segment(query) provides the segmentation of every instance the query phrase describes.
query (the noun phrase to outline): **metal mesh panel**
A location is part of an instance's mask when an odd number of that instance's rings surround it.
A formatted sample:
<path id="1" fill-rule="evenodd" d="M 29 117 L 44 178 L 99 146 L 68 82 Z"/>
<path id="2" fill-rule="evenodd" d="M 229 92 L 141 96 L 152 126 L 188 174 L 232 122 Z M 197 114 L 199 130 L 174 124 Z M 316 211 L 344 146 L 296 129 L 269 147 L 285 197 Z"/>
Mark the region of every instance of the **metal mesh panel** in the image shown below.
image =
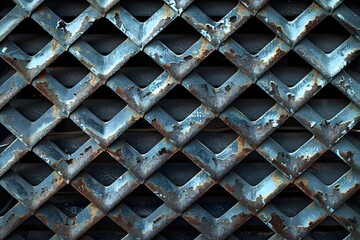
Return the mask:
<path id="1" fill-rule="evenodd" d="M 3 0 L 0 6 L 0 239 L 289 239 L 360 239 L 360 172 L 360 70 L 360 2 L 353 0 L 226 0 L 140 0 Z"/>

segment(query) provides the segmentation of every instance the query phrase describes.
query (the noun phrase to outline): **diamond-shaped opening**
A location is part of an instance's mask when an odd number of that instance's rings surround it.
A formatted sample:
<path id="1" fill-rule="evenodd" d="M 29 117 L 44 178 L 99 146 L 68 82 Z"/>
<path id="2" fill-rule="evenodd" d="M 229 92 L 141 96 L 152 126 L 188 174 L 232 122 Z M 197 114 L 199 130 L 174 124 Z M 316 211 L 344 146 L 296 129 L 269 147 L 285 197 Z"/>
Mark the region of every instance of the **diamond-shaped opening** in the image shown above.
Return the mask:
<path id="1" fill-rule="evenodd" d="M 60 5 L 57 0 L 45 0 L 44 3 L 47 7 L 51 9 L 54 13 L 65 21 L 67 22 L 71 22 L 81 14 L 89 5 L 89 3 L 85 0 L 62 0 Z"/>
<path id="2" fill-rule="evenodd" d="M 325 184 L 329 185 L 333 183 L 337 180 L 349 170 L 350 170 L 350 167 L 345 163 L 333 152 L 329 150 L 329 151 L 326 152 L 309 167 L 308 171 L 314 175 Z"/>
<path id="3" fill-rule="evenodd" d="M 88 135 L 83 132 L 80 128 L 69 119 L 65 119 L 59 123 L 52 131 L 47 134 L 47 138 L 57 145 L 59 148 L 67 154 L 71 154 L 73 153 L 81 147 L 84 143 L 90 139 Z"/>
<path id="4" fill-rule="evenodd" d="M 196 0 L 194 3 L 198 8 L 213 20 L 215 21 L 219 21 L 226 15 L 234 8 L 237 6 L 238 2 L 237 0 L 230 0 L 226 1 L 218 0 Z M 236 21 L 236 16 L 234 16 L 235 19 L 231 21 Z"/>
<path id="5" fill-rule="evenodd" d="M 267 240 L 271 238 L 274 234 L 274 232 L 258 218 L 254 216 L 250 219 L 237 230 L 232 234 L 239 239 L 244 240 Z"/>
<path id="6" fill-rule="evenodd" d="M 245 23 L 232 35 L 232 39 L 238 43 L 247 51 L 252 54 L 256 54 L 266 46 L 270 42 L 274 39 L 276 35 L 265 25 L 259 20 L 255 18 L 251 18 Z"/>
<path id="7" fill-rule="evenodd" d="M 291 87 L 295 85 L 300 81 L 308 74 L 314 69 L 307 63 L 307 62 L 297 55 L 294 51 L 291 51 L 287 54 L 274 65 L 270 70 L 271 74 L 272 73 L 283 82 L 286 86 Z"/>
<path id="8" fill-rule="evenodd" d="M 9 236 L 9 239 L 14 240 L 18 239 L 37 240 L 47 240 L 54 236 L 55 233 L 51 230 L 43 223 L 37 218 L 33 215 L 27 219 L 18 227 L 14 230 L 12 235 Z"/>
<path id="9" fill-rule="evenodd" d="M 84 106 L 86 107 L 97 116 L 97 117 L 103 121 L 109 121 L 124 108 L 127 104 L 115 93 L 109 88 L 105 86 L 102 86 L 96 90 L 90 97 L 83 102 Z"/>
<path id="10" fill-rule="evenodd" d="M 248 118 L 253 121 L 258 119 L 259 118 L 264 114 L 272 107 L 277 103 L 269 96 L 259 87 L 258 86 L 253 84 L 246 90 L 236 99 L 235 99 L 231 105 L 232 106 L 236 108 L 241 112 Z"/>
<path id="11" fill-rule="evenodd" d="M 223 121 L 218 118 L 214 118 L 209 124 L 196 135 L 196 138 L 201 142 L 208 148 L 213 152 L 217 154 L 221 152 L 226 148 L 236 139 L 237 139 L 238 135 L 227 126 Z"/>
<path id="12" fill-rule="evenodd" d="M 348 0 L 346 0 L 342 3 L 357 15 L 360 15 L 360 6 L 358 1 Z"/>
<path id="13" fill-rule="evenodd" d="M 271 138 L 284 148 L 286 151 L 290 152 L 294 152 L 300 148 L 303 145 L 310 139 L 314 136 L 302 125 L 294 118 L 290 117 L 273 133 L 271 134 Z"/>
<path id="14" fill-rule="evenodd" d="M 165 97 L 161 99 L 158 103 L 158 105 L 172 117 L 177 121 L 181 121 L 185 119 L 187 117 L 201 105 L 200 101 L 199 101 L 188 91 L 181 85 L 176 85 L 172 90 L 167 93 Z"/>
<path id="15" fill-rule="evenodd" d="M 16 71 L 6 62 L 1 58 L 0 59 L 0 86 L 5 83 L 8 79 L 16 73 Z"/>
<path id="16" fill-rule="evenodd" d="M 311 0 L 304 0 L 288 1 L 270 0 L 269 5 L 277 11 L 280 15 L 286 19 L 286 20 L 291 21 L 295 19 L 313 3 L 313 1 Z"/>
<path id="17" fill-rule="evenodd" d="M 358 214 L 360 214 L 360 190 L 359 190 L 354 194 L 347 200 L 346 201 L 345 203 L 351 208 Z"/>
<path id="18" fill-rule="evenodd" d="M 184 20 L 181 18 L 177 18 L 169 24 L 157 37 L 157 39 L 167 46 L 170 50 L 176 54 L 182 54 L 187 50 L 200 38 L 199 33 Z"/>
<path id="19" fill-rule="evenodd" d="M 30 121 L 34 122 L 41 117 L 44 113 L 50 109 L 53 105 L 46 97 L 36 90 L 33 86 L 29 85 L 28 86 L 21 90 L 16 97 L 9 102 L 9 105 L 13 107 L 18 111 L 26 118 Z"/>
<path id="20" fill-rule="evenodd" d="M 76 216 L 85 208 L 91 203 L 71 186 L 72 185 L 67 185 L 60 190 L 48 200 L 48 202 L 54 205 L 67 216 L 70 218 L 72 218 Z"/>
<path id="21" fill-rule="evenodd" d="M 0 197 L 1 195 L 0 202 L 0 217 L 4 216 L 4 215 L 16 205 L 18 201 L 9 194 L 4 188 L 0 186 Z"/>
<path id="22" fill-rule="evenodd" d="M 86 235 L 91 237 L 93 239 L 114 240 L 123 239 L 127 234 L 128 233 L 124 230 L 110 219 L 110 218 L 106 216 L 99 221 L 92 227 L 86 232 Z"/>
<path id="23" fill-rule="evenodd" d="M 54 61 L 50 66 L 46 68 L 46 72 L 50 74 L 52 76 L 65 87 L 70 89 L 73 87 L 85 77 L 89 72 L 89 70 L 85 67 L 72 55 L 68 52 L 64 52 L 61 56 Z"/>
<path id="24" fill-rule="evenodd" d="M 125 168 L 118 162 L 113 158 L 106 152 L 104 152 L 99 155 L 89 164 L 84 168 L 84 170 L 105 186 L 109 186 L 125 173 L 128 170 Z"/>
<path id="25" fill-rule="evenodd" d="M 197 202 L 198 206 L 199 205 L 210 214 L 215 218 L 219 218 L 235 205 L 237 201 L 234 197 L 223 188 L 220 185 L 216 184 L 205 193 Z"/>
<path id="26" fill-rule="evenodd" d="M 165 238 L 165 239 L 180 240 L 191 240 L 195 239 L 201 234 L 196 229 L 182 218 L 178 217 L 161 231 L 159 235 Z"/>
<path id="27" fill-rule="evenodd" d="M 1 1 L 0 4 L 0 20 L 8 14 L 16 5 L 12 0 L 8 0 L 6 1 Z"/>
<path id="28" fill-rule="evenodd" d="M 164 2 L 160 0 L 139 0 L 135 1 L 129 0 L 120 0 L 120 5 L 139 21 L 141 22 L 145 22 L 146 21 L 161 8 L 164 4 Z"/>
<path id="29" fill-rule="evenodd" d="M 34 153 L 32 152 L 27 152 L 12 168 L 12 170 L 22 177 L 24 179 L 30 184 L 34 186 L 38 185 L 48 177 L 53 171 L 53 169 Z"/>
<path id="30" fill-rule="evenodd" d="M 100 19 L 95 21 L 93 25 L 80 37 L 102 55 L 106 55 L 110 53 L 122 43 L 127 39 L 126 35 L 121 32 L 118 28 L 105 18 Z"/>
<path id="31" fill-rule="evenodd" d="M 195 176 L 200 170 L 186 155 L 181 152 L 178 152 L 175 154 L 160 167 L 158 171 L 171 181 L 171 182 L 177 186 L 182 186 L 185 184 Z"/>
<path id="32" fill-rule="evenodd" d="M 349 232 L 341 225 L 335 220 L 331 217 L 328 217 L 325 219 L 312 230 L 308 235 L 310 237 L 315 240 L 325 240 L 323 239 L 332 240 L 345 239 L 349 234 Z"/>
<path id="33" fill-rule="evenodd" d="M 33 20 L 31 18 L 27 18 L 19 24 L 8 36 L 9 40 L 15 44 L 27 54 L 33 56 L 46 46 L 53 38 Z"/>
<path id="34" fill-rule="evenodd" d="M 203 61 L 196 67 L 194 71 L 198 74 L 205 80 L 214 87 L 219 87 L 238 71 L 238 69 L 222 54 L 218 51 L 214 51 Z"/>
<path id="35" fill-rule="evenodd" d="M 307 38 L 315 45 L 325 53 L 330 53 L 340 45 L 347 39 L 350 37 L 350 33 L 346 31 L 338 21 L 331 17 L 327 17 L 307 35 Z"/>
<path id="36" fill-rule="evenodd" d="M 123 74 L 133 82 L 137 85 L 142 88 L 146 87 L 154 81 L 164 70 L 157 64 L 146 54 L 143 52 L 139 52 L 126 63 L 118 72 Z"/>
<path id="37" fill-rule="evenodd" d="M 128 143 L 140 153 L 143 154 L 147 153 L 150 150 L 158 143 L 164 138 L 152 125 L 142 118 L 140 120 L 136 122 L 136 123 L 126 130 L 126 132 L 122 134 L 120 138 L 124 140 L 124 141 Z"/>
<path id="38" fill-rule="evenodd" d="M 312 201 L 309 197 L 293 184 L 290 184 L 270 202 L 286 215 L 289 217 L 294 217 L 311 203 L 312 203 Z"/>
<path id="39" fill-rule="evenodd" d="M 333 85 L 332 84 L 328 84 L 318 92 L 312 99 L 307 102 L 308 105 L 312 108 L 320 115 L 324 118 L 328 120 L 331 119 L 346 107 L 350 102 L 350 100 L 339 90 Z"/>
<path id="40" fill-rule="evenodd" d="M 16 140 L 16 137 L 6 128 L 1 124 L 0 125 L 0 154 L 12 143 Z"/>
<path id="41" fill-rule="evenodd" d="M 143 218 L 147 218 L 150 215 L 163 204 L 163 202 L 147 188 L 143 185 L 141 185 L 137 188 L 121 202 L 125 203 L 129 208 L 130 208 L 138 215 Z"/>
<path id="42" fill-rule="evenodd" d="M 233 171 L 251 185 L 255 186 L 258 184 L 269 175 L 277 169 L 272 165 L 256 151 L 253 151 L 234 168 Z M 253 173 L 256 172 L 256 174 Z"/>

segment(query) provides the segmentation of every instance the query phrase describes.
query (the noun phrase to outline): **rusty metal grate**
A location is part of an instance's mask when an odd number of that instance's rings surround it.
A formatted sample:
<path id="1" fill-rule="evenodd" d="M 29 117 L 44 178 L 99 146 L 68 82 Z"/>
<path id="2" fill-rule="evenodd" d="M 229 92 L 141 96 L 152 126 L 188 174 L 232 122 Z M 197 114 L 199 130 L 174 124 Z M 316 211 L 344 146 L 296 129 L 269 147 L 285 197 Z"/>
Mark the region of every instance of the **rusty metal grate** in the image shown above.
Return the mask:
<path id="1" fill-rule="evenodd" d="M 138 0 L 17 0 L 3 0 L 0 6 L 0 239 L 182 239 L 327 239 L 360 239 L 360 150 L 360 33 L 360 2 L 352 0 Z"/>

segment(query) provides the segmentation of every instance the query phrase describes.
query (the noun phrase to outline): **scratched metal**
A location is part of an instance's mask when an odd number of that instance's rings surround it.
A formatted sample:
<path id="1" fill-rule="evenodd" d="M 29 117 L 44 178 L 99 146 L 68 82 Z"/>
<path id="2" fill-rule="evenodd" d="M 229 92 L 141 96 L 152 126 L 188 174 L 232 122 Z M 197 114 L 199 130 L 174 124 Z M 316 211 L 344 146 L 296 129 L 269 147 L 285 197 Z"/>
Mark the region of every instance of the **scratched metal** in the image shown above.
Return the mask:
<path id="1" fill-rule="evenodd" d="M 360 3 L 348 0 L 283 1 L 277 0 L 236 0 L 232 1 L 172 0 L 146 1 L 106 0 L 64 1 L 64 5 L 52 0 L 9 0 L 0 2 L 0 239 L 196 239 L 200 240 L 241 239 L 360 239 L 360 75 Z M 21 27 L 22 22 L 33 21 L 40 30 Z M 321 25 L 330 19 L 332 24 Z"/>

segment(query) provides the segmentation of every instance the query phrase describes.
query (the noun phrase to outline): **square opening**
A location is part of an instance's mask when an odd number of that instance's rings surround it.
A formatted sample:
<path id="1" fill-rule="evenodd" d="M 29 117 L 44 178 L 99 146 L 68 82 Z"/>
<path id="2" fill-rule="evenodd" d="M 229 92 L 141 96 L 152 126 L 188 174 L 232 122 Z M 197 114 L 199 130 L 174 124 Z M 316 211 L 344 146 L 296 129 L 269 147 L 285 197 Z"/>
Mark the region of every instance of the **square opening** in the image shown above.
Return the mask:
<path id="1" fill-rule="evenodd" d="M 171 181 L 174 184 L 179 187 L 182 186 L 192 179 L 200 170 L 186 155 L 181 152 L 178 152 L 175 154 L 160 167 L 158 171 Z"/>
<path id="2" fill-rule="evenodd" d="M 52 39 L 52 37 L 39 25 L 35 21 L 30 18 L 26 18 L 8 35 L 8 39 L 15 44 L 28 55 L 33 56 L 46 46 Z"/>
<path id="3" fill-rule="evenodd" d="M 109 186 L 113 183 L 125 173 L 128 170 L 124 167 L 107 153 L 108 152 L 104 152 L 99 155 L 90 163 L 84 168 L 84 171 L 88 173 L 103 185 L 105 186 Z"/>
<path id="4" fill-rule="evenodd" d="M 135 18 L 140 22 L 144 22 L 146 21 L 160 9 L 164 4 L 164 2 L 160 0 L 139 0 L 135 1 L 129 0 L 121 0 L 119 4 Z"/>
<path id="5" fill-rule="evenodd" d="M 107 55 L 111 53 L 115 49 L 127 39 L 126 35 L 124 34 L 114 25 L 106 18 L 101 18 L 95 21 L 91 27 L 80 37 L 98 52 L 103 55 Z"/>
<path id="6" fill-rule="evenodd" d="M 8 104 L 13 107 L 18 111 L 26 118 L 33 123 L 46 113 L 53 105 L 46 97 L 39 92 L 32 86 L 28 84 L 28 86 L 21 90 Z"/>
<path id="7" fill-rule="evenodd" d="M 327 54 L 330 53 L 350 37 L 350 33 L 345 30 L 343 26 L 337 21 L 331 17 L 327 17 L 318 25 L 307 34 L 307 38 L 315 45 L 320 49 Z"/>
<path id="8" fill-rule="evenodd" d="M 296 19 L 299 15 L 307 9 L 313 2 L 312 0 L 304 0 L 288 1 L 274 0 L 270 0 L 268 4 L 275 10 L 283 17 L 288 21 L 292 21 Z"/>
<path id="9" fill-rule="evenodd" d="M 161 32 L 155 37 L 165 45 L 173 52 L 178 55 L 182 54 L 192 46 L 200 37 L 199 33 L 190 25 L 186 21 L 181 18 L 176 18 Z"/>
<path id="10" fill-rule="evenodd" d="M 265 46 L 273 40 L 276 36 L 269 28 L 256 18 L 251 18 L 241 26 L 231 37 L 234 40 L 240 45 L 248 52 L 251 54 L 255 54 L 262 50 Z"/>
<path id="11" fill-rule="evenodd" d="M 71 22 L 79 16 L 83 11 L 87 9 L 90 4 L 85 0 L 62 0 L 60 5 L 57 0 L 45 0 L 44 3 L 47 7 L 51 9 L 55 14 L 65 21 L 69 23 Z"/>
<path id="12" fill-rule="evenodd" d="M 219 218 L 223 215 L 234 206 L 237 202 L 237 200 L 224 189 L 219 185 L 217 185 L 219 184 L 215 185 L 206 192 L 197 202 L 198 206 L 199 205 L 211 215 L 215 218 Z"/>
<path id="13" fill-rule="evenodd" d="M 192 3 L 195 5 L 203 12 L 215 22 L 219 21 L 225 16 L 233 9 L 237 6 L 238 2 L 237 0 L 229 0 L 225 1 L 219 0 L 197 0 Z"/>

